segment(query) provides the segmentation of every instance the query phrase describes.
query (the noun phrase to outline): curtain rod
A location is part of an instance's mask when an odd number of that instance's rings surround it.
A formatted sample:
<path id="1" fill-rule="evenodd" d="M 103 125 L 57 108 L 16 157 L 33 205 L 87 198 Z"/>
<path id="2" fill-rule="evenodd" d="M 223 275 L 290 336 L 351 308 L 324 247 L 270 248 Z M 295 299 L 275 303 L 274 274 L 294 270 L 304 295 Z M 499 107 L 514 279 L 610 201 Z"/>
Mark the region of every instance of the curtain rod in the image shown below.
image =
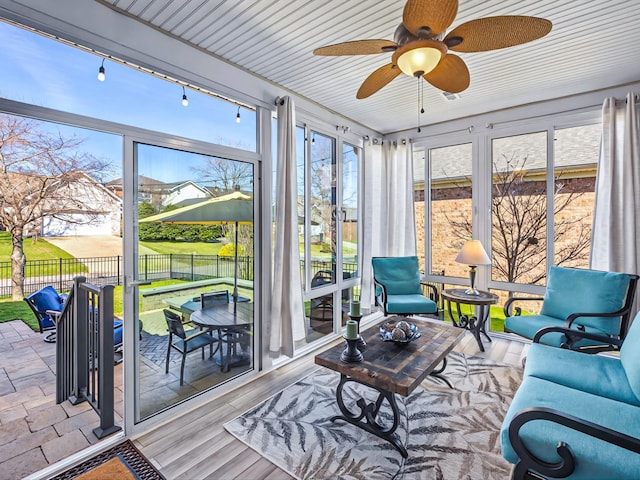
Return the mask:
<path id="1" fill-rule="evenodd" d="M 627 97 L 623 98 L 614 98 L 616 103 L 627 103 Z M 640 101 L 640 94 L 633 94 L 636 102 Z"/>

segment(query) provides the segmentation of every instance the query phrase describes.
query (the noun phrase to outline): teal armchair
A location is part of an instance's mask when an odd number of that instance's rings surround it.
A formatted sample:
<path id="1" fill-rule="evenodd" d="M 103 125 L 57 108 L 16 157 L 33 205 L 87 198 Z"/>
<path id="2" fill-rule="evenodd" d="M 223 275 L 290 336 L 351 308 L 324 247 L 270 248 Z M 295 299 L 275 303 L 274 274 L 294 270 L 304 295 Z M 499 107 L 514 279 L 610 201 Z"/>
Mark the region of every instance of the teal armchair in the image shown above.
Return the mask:
<path id="1" fill-rule="evenodd" d="M 515 333 L 526 338 L 533 339 L 540 330 L 540 343 L 553 346 L 580 350 L 590 353 L 619 350 L 628 330 L 631 309 L 638 279 L 638 275 L 553 266 L 549 272 L 546 292 L 543 298 L 530 298 L 512 297 L 505 304 L 505 332 Z M 539 315 L 521 315 L 521 307 L 513 308 L 515 302 L 532 301 L 543 301 Z M 580 336 L 573 332 L 587 332 L 590 337 Z M 562 326 L 565 330 L 559 331 L 554 328 Z"/>
<path id="2" fill-rule="evenodd" d="M 418 260 L 417 256 L 408 256 L 404 257 L 372 257 L 372 263 L 376 293 L 375 297 L 376 305 L 382 306 L 385 316 L 389 315 L 438 314 L 437 304 L 438 294 L 436 287 L 429 284 L 421 284 Z M 423 287 L 430 289 L 430 297 L 423 295 Z"/>
<path id="3" fill-rule="evenodd" d="M 630 328 L 618 356 L 588 355 L 579 351 L 558 348 L 538 343 L 542 335 L 537 334 L 528 353 L 523 380 L 514 397 L 503 421 L 500 438 L 502 455 L 506 460 L 515 465 L 512 478 L 516 480 L 536 478 L 570 478 L 576 480 L 597 480 L 601 479 L 638 480 L 640 470 L 640 314 L 638 314 Z M 550 327 L 549 331 L 557 333 L 570 333 L 587 339 L 598 336 L 579 331 L 575 334 L 562 327 Z"/>

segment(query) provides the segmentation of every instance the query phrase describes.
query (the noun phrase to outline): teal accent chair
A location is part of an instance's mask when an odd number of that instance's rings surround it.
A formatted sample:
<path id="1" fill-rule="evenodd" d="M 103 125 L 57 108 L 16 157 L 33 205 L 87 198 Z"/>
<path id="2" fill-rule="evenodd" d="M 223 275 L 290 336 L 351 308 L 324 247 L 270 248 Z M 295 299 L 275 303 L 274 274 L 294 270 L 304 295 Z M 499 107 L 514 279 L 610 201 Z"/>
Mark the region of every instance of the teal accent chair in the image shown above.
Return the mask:
<path id="1" fill-rule="evenodd" d="M 504 305 L 505 321 L 505 332 L 515 333 L 531 340 L 541 330 L 550 327 L 564 327 L 568 331 L 545 330 L 541 338 L 541 343 L 558 347 L 582 350 L 591 353 L 619 350 L 626 335 L 638 278 L 638 275 L 552 266 L 549 272 L 546 292 L 543 298 L 530 298 L 512 297 Z M 544 301 L 539 315 L 521 315 L 520 307 L 513 308 L 514 302 L 531 301 Z M 589 338 L 574 335 L 574 332 L 587 332 L 594 336 Z"/>
<path id="2" fill-rule="evenodd" d="M 419 265 L 417 256 L 407 256 L 403 257 L 372 257 L 372 264 L 376 293 L 376 304 L 382 307 L 385 315 L 399 315 L 428 314 L 433 315 L 438 313 L 437 298 L 438 294 L 435 286 L 428 284 L 421 284 Z M 431 299 L 423 294 L 423 287 L 432 289 Z"/>
<path id="3" fill-rule="evenodd" d="M 501 447 L 504 458 L 514 465 L 513 479 L 538 478 L 568 478 L 582 480 L 609 479 L 628 480 L 640 478 L 640 312 L 630 328 L 618 356 L 588 355 L 579 351 L 563 349 L 539 343 L 543 335 L 536 334 L 528 354 L 522 383 L 518 389 L 505 416 L 501 430 Z M 587 339 L 597 339 L 600 335 L 558 327 L 550 327 L 548 332 L 569 333 Z"/>

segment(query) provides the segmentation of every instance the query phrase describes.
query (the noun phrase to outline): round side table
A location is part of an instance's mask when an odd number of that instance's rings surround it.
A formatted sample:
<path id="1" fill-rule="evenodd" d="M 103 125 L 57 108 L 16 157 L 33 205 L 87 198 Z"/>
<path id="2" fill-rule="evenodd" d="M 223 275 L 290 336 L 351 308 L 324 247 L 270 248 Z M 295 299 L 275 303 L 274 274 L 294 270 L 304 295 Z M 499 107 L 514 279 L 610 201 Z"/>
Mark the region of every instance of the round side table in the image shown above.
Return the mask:
<path id="1" fill-rule="evenodd" d="M 490 343 L 492 341 L 486 331 L 486 323 L 489 317 L 490 305 L 498 303 L 498 299 L 497 295 L 484 291 L 479 291 L 477 295 L 466 293 L 465 289 L 444 289 L 441 294 L 446 303 L 450 318 L 455 326 L 460 328 L 464 328 L 472 332 L 478 344 L 480 350 L 484 352 L 484 348 L 480 335 L 483 334 Z M 478 306 L 478 316 L 463 314 L 459 306 L 463 305 Z M 456 303 L 456 309 L 457 317 L 454 315 L 451 303 Z"/>

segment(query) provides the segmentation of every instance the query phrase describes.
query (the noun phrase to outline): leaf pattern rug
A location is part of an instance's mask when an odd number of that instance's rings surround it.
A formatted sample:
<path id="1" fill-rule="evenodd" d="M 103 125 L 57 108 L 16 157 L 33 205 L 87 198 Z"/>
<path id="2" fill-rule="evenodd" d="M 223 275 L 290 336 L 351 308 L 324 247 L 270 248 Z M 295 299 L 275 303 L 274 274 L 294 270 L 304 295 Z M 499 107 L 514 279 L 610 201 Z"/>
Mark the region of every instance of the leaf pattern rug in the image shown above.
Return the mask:
<path id="1" fill-rule="evenodd" d="M 444 373 L 455 386 L 453 390 L 436 378 L 430 376 L 408 397 L 395 395 L 402 418 L 396 432 L 410 454 L 406 461 L 391 444 L 357 427 L 340 420 L 331 423 L 331 417 L 340 414 L 335 395 L 339 374 L 322 367 L 226 424 L 227 431 L 293 476 L 300 479 L 428 479 L 447 480 L 508 479 L 512 466 L 501 457 L 499 435 L 502 421 L 513 396 L 522 379 L 522 369 L 490 360 L 452 352 L 448 357 L 448 364 Z M 377 392 L 350 381 L 344 389 L 345 404 L 349 407 L 358 395 L 370 401 L 376 400 Z M 391 424 L 391 410 L 385 400 L 380 415 Z M 352 411 L 359 412 L 359 407 L 351 407 Z"/>

